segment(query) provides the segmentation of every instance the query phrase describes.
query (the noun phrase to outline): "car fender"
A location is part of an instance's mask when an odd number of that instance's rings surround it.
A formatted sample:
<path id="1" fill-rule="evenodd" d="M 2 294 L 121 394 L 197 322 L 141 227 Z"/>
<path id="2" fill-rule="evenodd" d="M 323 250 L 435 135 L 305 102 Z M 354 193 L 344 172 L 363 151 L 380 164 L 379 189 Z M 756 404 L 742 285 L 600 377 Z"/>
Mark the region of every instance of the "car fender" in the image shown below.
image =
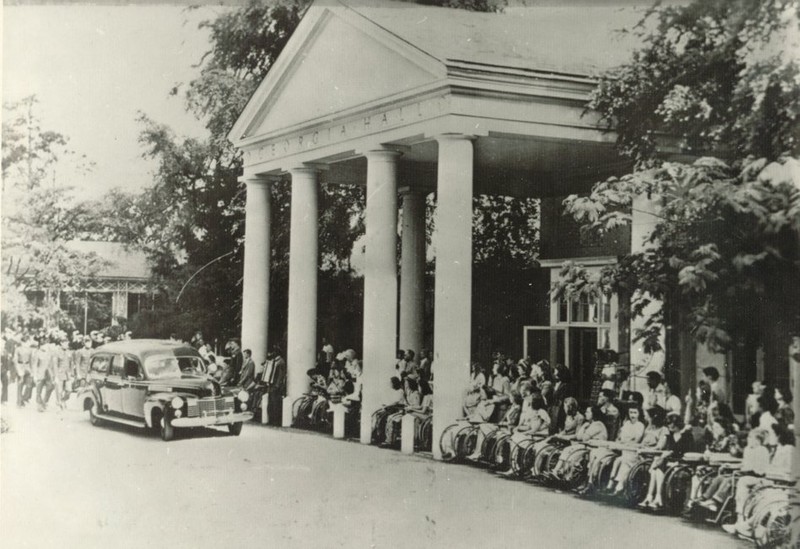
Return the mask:
<path id="1" fill-rule="evenodd" d="M 91 405 L 96 405 L 98 410 L 103 411 L 102 402 L 102 398 L 98 389 L 92 384 L 90 384 L 80 389 L 77 395 L 77 401 L 80 402 L 83 410 L 88 410 Z"/>
<path id="2" fill-rule="evenodd" d="M 143 411 L 146 423 L 148 427 L 153 427 L 152 422 L 152 411 L 156 408 L 160 409 L 164 414 L 169 403 L 177 396 L 186 400 L 189 398 L 197 398 L 196 396 L 190 393 L 176 392 L 160 392 L 148 395 L 143 406 Z"/>

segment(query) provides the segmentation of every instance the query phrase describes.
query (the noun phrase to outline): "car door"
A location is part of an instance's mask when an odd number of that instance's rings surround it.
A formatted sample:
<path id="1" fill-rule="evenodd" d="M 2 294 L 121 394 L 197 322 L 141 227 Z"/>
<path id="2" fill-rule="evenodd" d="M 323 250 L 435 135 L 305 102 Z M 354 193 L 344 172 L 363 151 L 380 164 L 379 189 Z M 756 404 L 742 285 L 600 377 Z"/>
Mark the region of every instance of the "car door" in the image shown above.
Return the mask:
<path id="1" fill-rule="evenodd" d="M 101 389 L 101 394 L 105 410 L 110 413 L 120 414 L 124 413 L 122 403 L 122 391 L 123 387 L 126 383 L 123 378 L 124 370 L 124 355 L 111 355 L 111 362 L 106 376 Z"/>
<path id="2" fill-rule="evenodd" d="M 140 419 L 144 417 L 144 403 L 146 395 L 147 385 L 145 381 L 142 368 L 138 360 L 132 356 L 123 356 L 124 380 L 124 384 L 122 388 L 122 408 L 125 415 Z"/>

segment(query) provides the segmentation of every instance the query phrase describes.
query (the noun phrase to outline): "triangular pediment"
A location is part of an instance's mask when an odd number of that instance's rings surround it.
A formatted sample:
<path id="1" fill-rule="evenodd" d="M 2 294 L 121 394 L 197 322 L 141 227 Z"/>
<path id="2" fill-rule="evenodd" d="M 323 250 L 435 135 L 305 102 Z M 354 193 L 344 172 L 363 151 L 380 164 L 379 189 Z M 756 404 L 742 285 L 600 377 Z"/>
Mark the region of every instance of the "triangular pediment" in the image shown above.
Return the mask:
<path id="1" fill-rule="evenodd" d="M 300 127 L 317 120 L 326 120 L 362 107 L 410 94 L 445 77 L 447 71 L 441 62 L 383 29 L 352 10 L 318 6 L 312 6 L 233 128 L 229 137 L 234 143 L 262 136 L 269 136 L 286 129 Z"/>

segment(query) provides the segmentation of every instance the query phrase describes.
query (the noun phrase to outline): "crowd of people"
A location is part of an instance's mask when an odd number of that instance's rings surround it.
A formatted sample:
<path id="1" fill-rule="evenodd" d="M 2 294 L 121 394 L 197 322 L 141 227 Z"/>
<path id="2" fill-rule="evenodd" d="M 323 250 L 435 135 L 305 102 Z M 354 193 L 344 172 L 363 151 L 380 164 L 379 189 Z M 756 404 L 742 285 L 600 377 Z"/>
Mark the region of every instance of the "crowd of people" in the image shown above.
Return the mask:
<path id="1" fill-rule="evenodd" d="M 567 370 L 562 364 L 551 368 L 547 361 L 531 364 L 529 360 L 511 361 L 498 354 L 488 370 L 475 363 L 463 402 L 464 417 L 445 430 L 438 444 L 445 460 L 458 459 L 491 467 L 497 474 L 571 489 L 581 496 L 609 497 L 650 512 L 682 513 L 688 518 L 707 519 L 722 525 L 726 531 L 745 537 L 764 536 L 767 523 L 788 508 L 788 487 L 793 485 L 790 474 L 794 422 L 791 391 L 786 386 L 772 387 L 753 382 L 753 393 L 747 398 L 744 422 L 738 422 L 728 404 L 728 398 L 716 367 L 705 368 L 696 388 L 682 402 L 675 389 L 656 371 L 646 373 L 647 387 L 643 392 L 631 391 L 626 376 L 605 376 L 595 400 L 580 408 Z"/>
<path id="2" fill-rule="evenodd" d="M 58 329 L 47 329 L 27 330 L 8 327 L 3 330 L 1 359 L 2 363 L 2 393 L 0 400 L 6 404 L 9 399 L 9 386 L 16 385 L 16 407 L 26 407 L 35 399 L 38 411 L 44 411 L 55 393 L 55 405 L 62 410 L 66 401 L 86 383 L 89 370 L 89 360 L 92 350 L 113 340 L 109 330 L 93 331 L 85 335 L 76 330 L 70 334 Z M 119 332 L 117 339 L 131 339 L 132 332 Z"/>

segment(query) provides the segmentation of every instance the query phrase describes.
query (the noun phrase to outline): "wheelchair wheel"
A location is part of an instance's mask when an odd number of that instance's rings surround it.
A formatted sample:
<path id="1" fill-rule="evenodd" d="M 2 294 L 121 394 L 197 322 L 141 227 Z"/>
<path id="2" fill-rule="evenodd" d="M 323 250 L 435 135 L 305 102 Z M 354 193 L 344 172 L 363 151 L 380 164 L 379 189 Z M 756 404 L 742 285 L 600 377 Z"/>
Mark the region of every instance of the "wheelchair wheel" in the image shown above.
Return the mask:
<path id="1" fill-rule="evenodd" d="M 504 432 L 498 439 L 495 444 L 494 454 L 491 457 L 494 469 L 498 471 L 507 471 L 510 467 L 510 459 L 512 447 L 511 436 L 511 432 Z"/>
<path id="2" fill-rule="evenodd" d="M 311 412 L 314 400 L 313 395 L 304 395 L 294 401 L 292 407 L 292 414 L 293 419 L 292 423 L 292 427 L 302 429 L 308 429 L 311 425 L 311 419 L 308 417 Z"/>
<path id="3" fill-rule="evenodd" d="M 417 449 L 424 451 L 432 451 L 432 417 L 428 416 L 419 422 L 417 429 Z"/>
<path id="4" fill-rule="evenodd" d="M 549 463 L 550 457 L 555 450 L 555 448 L 552 444 L 548 444 L 541 448 L 536 455 L 533 463 L 532 470 L 533 476 L 537 478 L 543 478 L 545 473 L 546 464 Z"/>
<path id="5" fill-rule="evenodd" d="M 634 507 L 643 501 L 646 497 L 649 485 L 650 475 L 649 471 L 652 461 L 648 459 L 641 459 L 635 463 L 629 472 L 624 482 L 624 497 L 626 502 L 629 506 Z"/>
<path id="6" fill-rule="evenodd" d="M 495 454 L 497 443 L 501 433 L 500 429 L 497 429 L 485 436 L 483 443 L 481 447 L 481 459 L 483 460 L 487 459 L 491 460 Z"/>
<path id="7" fill-rule="evenodd" d="M 680 514 L 689 498 L 691 489 L 691 481 L 693 474 L 691 467 L 682 463 L 677 463 L 668 467 L 665 473 L 663 491 L 663 501 L 665 510 L 669 513 L 675 515 Z"/>
<path id="8" fill-rule="evenodd" d="M 464 427 L 463 423 L 454 423 L 445 428 L 440 437 L 439 443 L 439 447 L 443 461 L 453 461 L 456 457 L 456 443 L 455 439 L 458 432 Z M 451 442 L 452 440 L 453 448 L 445 448 L 445 441 Z"/>
<path id="9" fill-rule="evenodd" d="M 564 464 L 564 469 L 561 478 L 567 488 L 574 490 L 580 490 L 586 488 L 588 481 L 588 472 L 587 468 L 589 455 L 589 449 L 584 447 L 569 453 Z"/>
<path id="10" fill-rule="evenodd" d="M 312 427 L 321 432 L 325 432 L 331 434 L 333 430 L 331 420 L 328 412 L 329 410 L 329 404 L 327 400 L 320 403 L 314 410 L 312 417 Z"/>
<path id="11" fill-rule="evenodd" d="M 521 478 L 529 475 L 532 468 L 535 457 L 535 453 L 534 446 L 538 440 L 530 438 L 517 443 L 512 446 L 510 459 L 511 467 L 515 474 Z"/>
<path id="12" fill-rule="evenodd" d="M 590 480 L 590 486 L 592 486 L 596 489 L 601 489 L 607 486 L 609 481 L 615 460 L 619 457 L 617 454 L 606 454 L 599 458 L 599 463 L 593 476 Z"/>
<path id="13" fill-rule="evenodd" d="M 462 461 L 467 456 L 472 454 L 475 450 L 477 442 L 477 438 L 478 426 L 468 425 L 464 426 L 456 433 L 454 441 L 454 446 L 456 457 Z"/>

